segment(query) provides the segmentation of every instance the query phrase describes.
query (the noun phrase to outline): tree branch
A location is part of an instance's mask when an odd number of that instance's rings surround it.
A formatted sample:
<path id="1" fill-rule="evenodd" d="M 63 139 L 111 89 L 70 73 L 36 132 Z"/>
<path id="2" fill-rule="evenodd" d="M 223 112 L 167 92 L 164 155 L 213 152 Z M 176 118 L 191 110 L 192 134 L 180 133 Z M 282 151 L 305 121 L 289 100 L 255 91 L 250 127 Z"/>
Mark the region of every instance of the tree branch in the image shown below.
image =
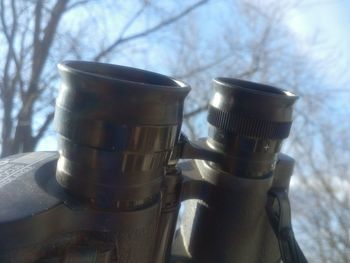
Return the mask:
<path id="1" fill-rule="evenodd" d="M 68 6 L 67 5 L 66 11 L 69 11 L 79 6 L 87 4 L 89 2 L 91 2 L 91 0 L 80 0 L 82 1 L 78 1 Z"/>
<path id="2" fill-rule="evenodd" d="M 44 134 L 47 130 L 49 126 L 53 120 L 54 116 L 54 112 L 52 112 L 47 115 L 45 120 L 41 127 L 39 129 L 37 133 L 33 138 L 33 142 L 35 146 L 41 138 L 42 138 Z"/>
<path id="3" fill-rule="evenodd" d="M 9 29 L 7 24 L 6 23 L 4 2 L 5 1 L 1 0 L 0 5 L 0 19 L 4 34 L 8 44 L 8 50 L 5 62 L 4 72 L 4 76 L 3 80 L 4 84 L 4 89 L 8 89 L 8 80 L 9 70 L 11 63 L 11 58 L 15 64 L 15 65 L 18 70 L 18 61 L 15 52 L 14 48 L 14 44 L 15 36 L 17 32 L 17 24 L 18 26 L 17 17 L 17 12 L 15 2 L 14 0 L 11 1 L 11 7 L 13 23 L 12 24 L 11 32 L 8 31 L 11 29 Z"/>
<path id="4" fill-rule="evenodd" d="M 40 38 L 41 26 L 43 0 L 38 0 L 36 4 L 34 12 L 35 20 L 34 26 L 33 43 L 33 47 L 32 72 L 35 72 L 37 67 L 38 67 L 38 58 L 40 54 L 41 44 Z"/>
<path id="5" fill-rule="evenodd" d="M 215 66 L 232 57 L 232 55 L 227 55 L 205 65 L 199 66 L 188 71 L 185 74 L 174 76 L 174 78 L 178 78 L 181 79 L 185 78 L 198 74 L 207 70 Z"/>
<path id="6" fill-rule="evenodd" d="M 115 40 L 112 44 L 97 54 L 93 59 L 94 61 L 98 61 L 100 60 L 111 52 L 115 48 L 119 45 L 123 43 L 125 43 L 138 38 L 144 37 L 153 33 L 175 22 L 185 16 L 189 13 L 205 3 L 209 1 L 207 0 L 201 0 L 178 14 L 170 18 L 160 22 L 154 26 L 141 32 L 134 34 L 124 38 L 119 38 Z"/>
<path id="7" fill-rule="evenodd" d="M 31 79 L 29 88 L 27 94 L 33 92 L 37 87 L 37 83 L 41 75 L 43 67 L 47 59 L 49 51 L 52 45 L 53 40 L 57 29 L 58 24 L 65 10 L 68 0 L 58 0 L 53 8 L 51 16 L 49 21 L 44 29 L 44 34 L 43 39 L 38 42 L 34 42 L 34 53 L 35 57 L 33 57 L 33 66 Z M 39 22 L 41 18 L 36 18 Z M 41 13 L 35 14 L 41 16 Z"/>
<path id="8" fill-rule="evenodd" d="M 207 103 L 204 105 L 199 107 L 194 110 L 191 111 L 184 114 L 183 117 L 184 119 L 188 119 L 202 112 L 207 110 L 209 106 L 209 103 Z"/>
<path id="9" fill-rule="evenodd" d="M 122 40 L 125 34 L 132 25 L 136 20 L 142 13 L 148 5 L 148 3 L 146 0 L 140 9 L 139 9 L 125 25 L 121 31 L 119 36 L 117 40 L 115 41 L 118 42 Z"/>

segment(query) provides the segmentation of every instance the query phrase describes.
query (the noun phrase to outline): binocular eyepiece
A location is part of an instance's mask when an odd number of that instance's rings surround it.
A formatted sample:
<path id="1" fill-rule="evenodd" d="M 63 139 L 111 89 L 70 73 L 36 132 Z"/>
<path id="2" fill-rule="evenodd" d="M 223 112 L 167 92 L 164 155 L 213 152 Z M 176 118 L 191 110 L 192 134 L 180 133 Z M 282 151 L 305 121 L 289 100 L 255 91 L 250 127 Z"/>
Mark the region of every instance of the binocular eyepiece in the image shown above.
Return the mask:
<path id="1" fill-rule="evenodd" d="M 98 200 L 101 193 L 111 201 L 129 200 L 138 196 L 140 200 L 158 192 L 164 167 L 178 139 L 181 127 L 184 100 L 191 88 L 184 83 L 156 73 L 120 66 L 89 62 L 68 61 L 58 65 L 62 80 L 62 85 L 56 106 L 55 124 L 58 131 L 61 151 L 57 174 L 58 182 L 75 193 Z M 277 154 L 280 149 L 282 140 L 288 137 L 292 121 L 293 105 L 297 98 L 293 93 L 270 86 L 231 78 L 217 78 L 213 80 L 214 92 L 208 111 L 209 137 L 207 141 L 209 147 L 226 156 L 226 163 L 210 163 L 216 167 L 240 177 L 256 177 L 268 175 L 274 168 Z M 128 186 L 133 189 L 131 195 L 126 194 Z"/>
<path id="2" fill-rule="evenodd" d="M 236 79 L 224 78 L 217 78 L 213 80 L 214 90 L 214 95 L 212 99 L 208 110 L 209 136 L 208 143 L 213 149 L 232 158 L 227 158 L 227 162 L 223 164 L 211 163 L 211 165 L 240 177 L 255 177 L 266 176 L 273 170 L 276 161 L 277 153 L 280 151 L 282 140 L 288 137 L 292 122 L 293 105 L 297 98 L 293 93 L 270 86 Z"/>
<path id="3" fill-rule="evenodd" d="M 172 150 L 180 133 L 184 100 L 190 90 L 189 86 L 180 81 L 158 74 L 133 68 L 99 63 L 87 62 L 68 61 L 58 65 L 62 80 L 62 86 L 56 104 L 55 126 L 59 134 L 60 154 L 56 176 L 59 183 L 73 194 L 89 199 L 98 206 L 105 206 L 117 209 L 135 209 L 156 201 L 159 196 L 165 166 Z"/>

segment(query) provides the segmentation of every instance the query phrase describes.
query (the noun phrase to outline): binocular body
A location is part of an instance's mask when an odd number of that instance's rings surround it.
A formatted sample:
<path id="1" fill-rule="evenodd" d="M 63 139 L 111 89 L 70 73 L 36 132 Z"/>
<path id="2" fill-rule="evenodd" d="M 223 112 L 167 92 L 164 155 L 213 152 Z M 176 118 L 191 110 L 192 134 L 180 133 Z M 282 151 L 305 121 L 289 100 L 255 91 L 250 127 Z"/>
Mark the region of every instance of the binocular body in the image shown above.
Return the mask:
<path id="1" fill-rule="evenodd" d="M 2 222 L 0 228 L 1 235 L 0 240 L 1 251 L 0 262 L 151 262 L 156 230 L 159 216 L 160 201 L 156 201 L 151 205 L 136 211 L 111 211 L 92 208 L 90 204 L 73 197 L 64 191 L 55 178 L 56 168 L 59 155 L 53 152 L 37 152 L 26 154 L 16 155 L 9 159 L 4 159 L 8 166 L 15 170 L 19 166 L 24 167 L 10 177 L 10 181 L 2 191 L 1 208 Z M 26 164 L 26 160 L 34 162 Z"/>
<path id="2" fill-rule="evenodd" d="M 185 180 L 182 199 L 184 200 L 181 222 L 173 243 L 173 257 L 186 258 L 192 259 L 184 262 L 278 262 L 281 258 L 278 241 L 270 224 L 266 211 L 267 198 L 270 189 L 288 189 L 295 161 L 287 155 L 279 154 L 277 163 L 273 175 L 264 178 L 254 179 L 230 176 L 230 174 L 211 168 L 205 161 L 199 160 L 190 161 L 180 164 Z"/>
<path id="3" fill-rule="evenodd" d="M 213 82 L 215 91 L 208 113 L 209 137 L 191 143 L 181 132 L 181 128 L 184 100 L 190 89 L 185 83 L 154 73 L 126 67 L 98 63 L 70 61 L 59 65 L 62 84 L 56 104 L 55 125 L 59 135 L 59 152 L 37 152 L 14 155 L 0 160 L 0 262 L 92 262 L 96 263 L 169 262 L 277 262 L 282 258 L 289 258 L 282 251 L 283 244 L 266 211 L 269 190 L 278 189 L 287 194 L 294 163 L 292 158 L 279 153 L 282 140 L 288 136 L 291 123 L 292 107 L 296 99 L 294 94 L 269 86 L 221 77 Z M 270 206 L 271 212 L 276 204 L 271 202 Z"/>
<path id="4" fill-rule="evenodd" d="M 57 182 L 55 175 L 59 154 L 55 152 L 34 152 L 16 155 L 1 160 L 2 176 L 2 183 L 0 205 L 1 210 L 0 239 L 0 262 L 160 262 L 276 262 L 280 257 L 277 240 L 272 230 L 265 213 L 265 208 L 268 190 L 273 186 L 288 187 L 291 174 L 286 172 L 285 166 L 293 167 L 293 160 L 281 154 L 273 176 L 259 180 L 255 180 L 229 176 L 211 168 L 203 161 L 187 161 L 180 164 L 183 181 L 178 173 L 167 175 L 169 189 L 167 199 L 159 200 L 148 207 L 135 211 L 110 211 L 98 210 L 66 193 Z M 173 239 L 181 201 L 185 201 L 180 225 Z M 7 175 L 5 182 L 4 170 Z"/>

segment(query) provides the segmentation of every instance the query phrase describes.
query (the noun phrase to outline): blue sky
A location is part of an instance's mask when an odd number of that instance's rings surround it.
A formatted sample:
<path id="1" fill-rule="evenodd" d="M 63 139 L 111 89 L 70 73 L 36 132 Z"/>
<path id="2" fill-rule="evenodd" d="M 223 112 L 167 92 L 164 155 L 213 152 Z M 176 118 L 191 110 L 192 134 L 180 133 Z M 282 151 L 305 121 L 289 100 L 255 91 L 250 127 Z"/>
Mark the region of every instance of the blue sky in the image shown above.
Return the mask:
<path id="1" fill-rule="evenodd" d="M 309 54 L 310 59 L 326 61 L 333 56 L 336 56 L 336 60 L 332 60 L 332 64 L 328 65 L 325 74 L 326 79 L 332 84 L 329 89 L 343 89 L 350 91 L 344 84 L 350 81 L 350 72 L 347 67 L 350 63 L 350 17 L 350 0 L 318 1 L 314 0 L 307 0 L 291 9 L 284 18 L 284 22 L 287 24 L 290 31 L 295 36 L 295 43 L 303 52 Z M 51 135 L 39 143 L 37 150 L 56 150 L 56 137 Z M 277 1 L 279 0 L 261 1 L 250 0 L 253 2 L 259 2 L 265 8 L 269 8 L 269 2 L 284 3 L 292 2 L 288 0 Z M 217 7 L 224 5 L 225 1 L 216 0 L 210 6 L 211 11 Z M 341 102 L 341 95 L 339 98 L 339 105 L 344 105 L 347 101 Z M 315 45 L 315 36 L 321 44 Z M 132 64 L 135 64 L 135 60 Z"/>
<path id="2" fill-rule="evenodd" d="M 286 22 L 290 29 L 294 34 L 301 47 L 310 52 L 311 57 L 322 60 L 333 55 L 337 55 L 337 60 L 334 64 L 330 66 L 328 72 L 330 81 L 336 81 L 340 84 L 344 84 L 342 82 L 350 80 L 350 76 L 348 68 L 350 61 L 350 0 L 323 0 L 317 1 L 313 0 L 309 0 L 289 12 L 289 17 L 286 18 Z M 318 48 L 312 45 L 312 40 L 316 35 L 324 44 Z M 343 72 L 342 76 L 338 75 Z"/>

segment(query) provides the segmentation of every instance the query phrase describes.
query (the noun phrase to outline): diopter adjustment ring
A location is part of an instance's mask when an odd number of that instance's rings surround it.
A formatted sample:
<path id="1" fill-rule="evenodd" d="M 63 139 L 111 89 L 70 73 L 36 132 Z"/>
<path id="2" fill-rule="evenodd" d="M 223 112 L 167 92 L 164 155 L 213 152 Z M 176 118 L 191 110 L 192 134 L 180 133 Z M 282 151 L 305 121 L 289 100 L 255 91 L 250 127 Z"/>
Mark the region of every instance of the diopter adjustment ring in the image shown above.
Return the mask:
<path id="1" fill-rule="evenodd" d="M 235 133 L 243 136 L 264 138 L 265 139 L 283 139 L 288 137 L 290 130 L 292 122 L 276 122 L 248 117 L 236 112 L 226 112 L 212 106 L 210 105 L 207 119 L 209 123 L 217 128 L 221 129 L 225 131 Z"/>

